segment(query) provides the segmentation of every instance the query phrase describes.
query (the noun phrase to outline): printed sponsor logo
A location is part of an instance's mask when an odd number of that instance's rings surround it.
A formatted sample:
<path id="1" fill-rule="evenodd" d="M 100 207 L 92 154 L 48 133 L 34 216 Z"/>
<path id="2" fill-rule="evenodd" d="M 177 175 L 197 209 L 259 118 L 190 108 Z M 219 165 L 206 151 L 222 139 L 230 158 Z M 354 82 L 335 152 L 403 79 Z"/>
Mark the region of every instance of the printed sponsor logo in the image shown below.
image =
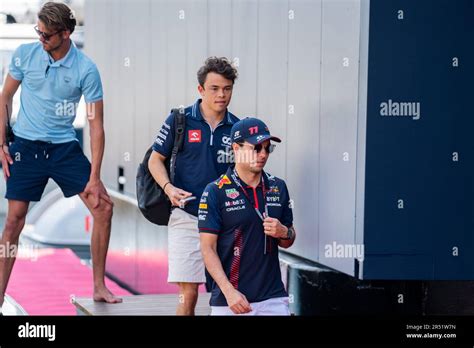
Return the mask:
<path id="1" fill-rule="evenodd" d="M 200 203 L 202 204 L 199 204 L 199 209 L 207 209 L 208 205 L 204 203 Z"/>
<path id="2" fill-rule="evenodd" d="M 267 206 L 281 207 L 282 206 L 281 203 L 267 203 Z"/>
<path id="3" fill-rule="evenodd" d="M 230 189 L 226 189 L 226 195 L 228 198 L 235 199 L 239 196 L 239 192 L 234 188 Z"/>
<path id="4" fill-rule="evenodd" d="M 198 220 L 201 221 L 205 221 L 206 219 L 206 215 L 202 214 L 199 214 L 198 216 Z"/>
<path id="5" fill-rule="evenodd" d="M 237 199 L 239 200 L 230 201 L 226 201 L 225 204 L 226 207 L 241 205 L 245 204 L 245 200 L 243 199 Z"/>
<path id="6" fill-rule="evenodd" d="M 256 141 L 257 139 L 257 143 L 258 142 L 264 138 L 266 136 L 262 135 L 258 135 L 260 136 L 257 136 Z"/>
<path id="7" fill-rule="evenodd" d="M 240 210 L 245 209 L 245 205 L 239 205 L 241 206 L 237 206 L 226 208 L 226 212 L 228 212 Z"/>
<path id="8" fill-rule="evenodd" d="M 188 130 L 188 141 L 191 143 L 196 143 L 201 142 L 201 130 Z"/>
<path id="9" fill-rule="evenodd" d="M 222 146 L 230 146 L 232 143 L 231 137 L 227 135 L 223 135 L 222 140 Z"/>
<path id="10" fill-rule="evenodd" d="M 223 175 L 221 178 L 216 184 L 219 188 L 220 190 L 225 185 L 231 184 L 231 182 L 229 178 L 228 179 L 227 175 Z"/>
<path id="11" fill-rule="evenodd" d="M 278 196 L 267 196 L 267 202 L 278 202 L 280 201 L 280 197 Z"/>

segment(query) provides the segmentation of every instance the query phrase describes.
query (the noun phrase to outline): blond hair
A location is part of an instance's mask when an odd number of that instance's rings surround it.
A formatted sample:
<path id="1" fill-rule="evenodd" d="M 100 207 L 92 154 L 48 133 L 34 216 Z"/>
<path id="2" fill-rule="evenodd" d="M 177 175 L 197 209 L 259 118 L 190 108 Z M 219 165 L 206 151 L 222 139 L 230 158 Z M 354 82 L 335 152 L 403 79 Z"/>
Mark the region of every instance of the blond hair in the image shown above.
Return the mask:
<path id="1" fill-rule="evenodd" d="M 38 14 L 38 19 L 44 23 L 47 28 L 58 30 L 69 30 L 72 34 L 76 25 L 76 20 L 73 11 L 66 5 L 62 3 L 50 2 L 46 2 L 43 6 Z"/>

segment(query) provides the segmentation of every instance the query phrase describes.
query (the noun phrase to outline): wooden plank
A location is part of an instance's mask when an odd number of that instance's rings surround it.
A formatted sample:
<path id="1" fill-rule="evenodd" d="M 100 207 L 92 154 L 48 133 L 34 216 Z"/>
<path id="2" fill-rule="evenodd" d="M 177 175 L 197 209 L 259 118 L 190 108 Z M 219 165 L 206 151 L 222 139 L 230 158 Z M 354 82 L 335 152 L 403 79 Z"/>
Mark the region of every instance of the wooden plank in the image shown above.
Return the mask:
<path id="1" fill-rule="evenodd" d="M 127 315 L 131 316 L 136 315 L 148 315 L 152 316 L 159 315 L 175 315 L 176 309 L 179 299 L 177 294 L 160 294 L 156 295 L 146 295 L 124 296 L 122 303 L 116 304 L 110 304 L 94 301 L 90 298 L 75 298 L 72 302 L 76 308 L 78 315 Z M 209 301 L 210 297 L 210 293 L 200 293 L 195 311 L 196 315 L 210 315 L 210 310 Z"/>

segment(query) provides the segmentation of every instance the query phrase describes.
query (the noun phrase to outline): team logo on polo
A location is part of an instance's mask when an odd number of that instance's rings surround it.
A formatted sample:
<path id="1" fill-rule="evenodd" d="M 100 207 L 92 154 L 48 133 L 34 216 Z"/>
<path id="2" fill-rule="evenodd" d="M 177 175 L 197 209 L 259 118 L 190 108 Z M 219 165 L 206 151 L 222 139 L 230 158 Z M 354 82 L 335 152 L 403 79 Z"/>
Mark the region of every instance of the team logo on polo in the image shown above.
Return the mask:
<path id="1" fill-rule="evenodd" d="M 269 191 L 267 192 L 272 193 L 279 193 L 279 189 L 278 186 L 270 186 L 269 189 Z"/>
<path id="2" fill-rule="evenodd" d="M 226 189 L 226 196 L 231 199 L 235 199 L 239 196 L 239 192 L 234 188 L 230 189 Z"/>
<path id="3" fill-rule="evenodd" d="M 188 130 L 188 142 L 192 143 L 196 143 L 201 142 L 201 130 Z"/>
<path id="4" fill-rule="evenodd" d="M 220 190 L 225 185 L 231 184 L 231 182 L 229 178 L 228 179 L 227 175 L 223 175 L 221 178 L 216 184 L 219 188 Z"/>

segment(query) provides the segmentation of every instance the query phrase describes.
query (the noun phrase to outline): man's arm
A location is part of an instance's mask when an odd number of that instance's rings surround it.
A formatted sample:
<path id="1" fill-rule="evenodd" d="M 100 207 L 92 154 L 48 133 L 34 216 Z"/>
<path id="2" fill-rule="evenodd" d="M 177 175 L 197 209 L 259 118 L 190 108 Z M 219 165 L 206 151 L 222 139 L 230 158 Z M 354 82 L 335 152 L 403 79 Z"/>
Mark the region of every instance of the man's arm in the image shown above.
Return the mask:
<path id="1" fill-rule="evenodd" d="M 13 164 L 13 161 L 10 156 L 9 151 L 8 145 L 10 145 L 6 143 L 6 131 L 7 117 L 6 105 L 8 108 L 9 113 L 11 116 L 12 110 L 13 98 L 19 87 L 22 82 L 14 79 L 8 74 L 6 78 L 4 83 L 3 90 L 0 94 L 0 143 L 1 147 L 0 152 L 0 158 L 5 179 L 7 179 L 10 175 L 9 169 L 9 165 Z"/>
<path id="2" fill-rule="evenodd" d="M 250 305 L 245 296 L 233 287 L 226 275 L 223 269 L 222 264 L 217 253 L 217 240 L 218 236 L 214 234 L 201 232 L 200 234 L 201 250 L 206 268 L 221 290 L 224 295 L 231 310 L 236 314 L 241 314 L 249 312 L 252 310 Z"/>
<path id="3" fill-rule="evenodd" d="M 150 172 L 155 180 L 162 189 L 166 185 L 164 190 L 167 195 L 170 199 L 173 206 L 180 206 L 180 200 L 191 196 L 192 193 L 182 190 L 174 186 L 170 181 L 169 176 L 166 169 L 165 163 L 166 157 L 156 151 L 153 151 L 148 161 L 148 165 Z"/>
<path id="4" fill-rule="evenodd" d="M 101 100 L 86 105 L 87 115 L 89 122 L 90 129 L 91 161 L 91 172 L 89 181 L 84 191 L 87 194 L 91 194 L 96 199 L 93 203 L 94 208 L 100 205 L 100 198 L 111 204 L 113 204 L 100 178 L 101 167 L 105 145 L 105 134 L 103 124 L 103 101 Z"/>

